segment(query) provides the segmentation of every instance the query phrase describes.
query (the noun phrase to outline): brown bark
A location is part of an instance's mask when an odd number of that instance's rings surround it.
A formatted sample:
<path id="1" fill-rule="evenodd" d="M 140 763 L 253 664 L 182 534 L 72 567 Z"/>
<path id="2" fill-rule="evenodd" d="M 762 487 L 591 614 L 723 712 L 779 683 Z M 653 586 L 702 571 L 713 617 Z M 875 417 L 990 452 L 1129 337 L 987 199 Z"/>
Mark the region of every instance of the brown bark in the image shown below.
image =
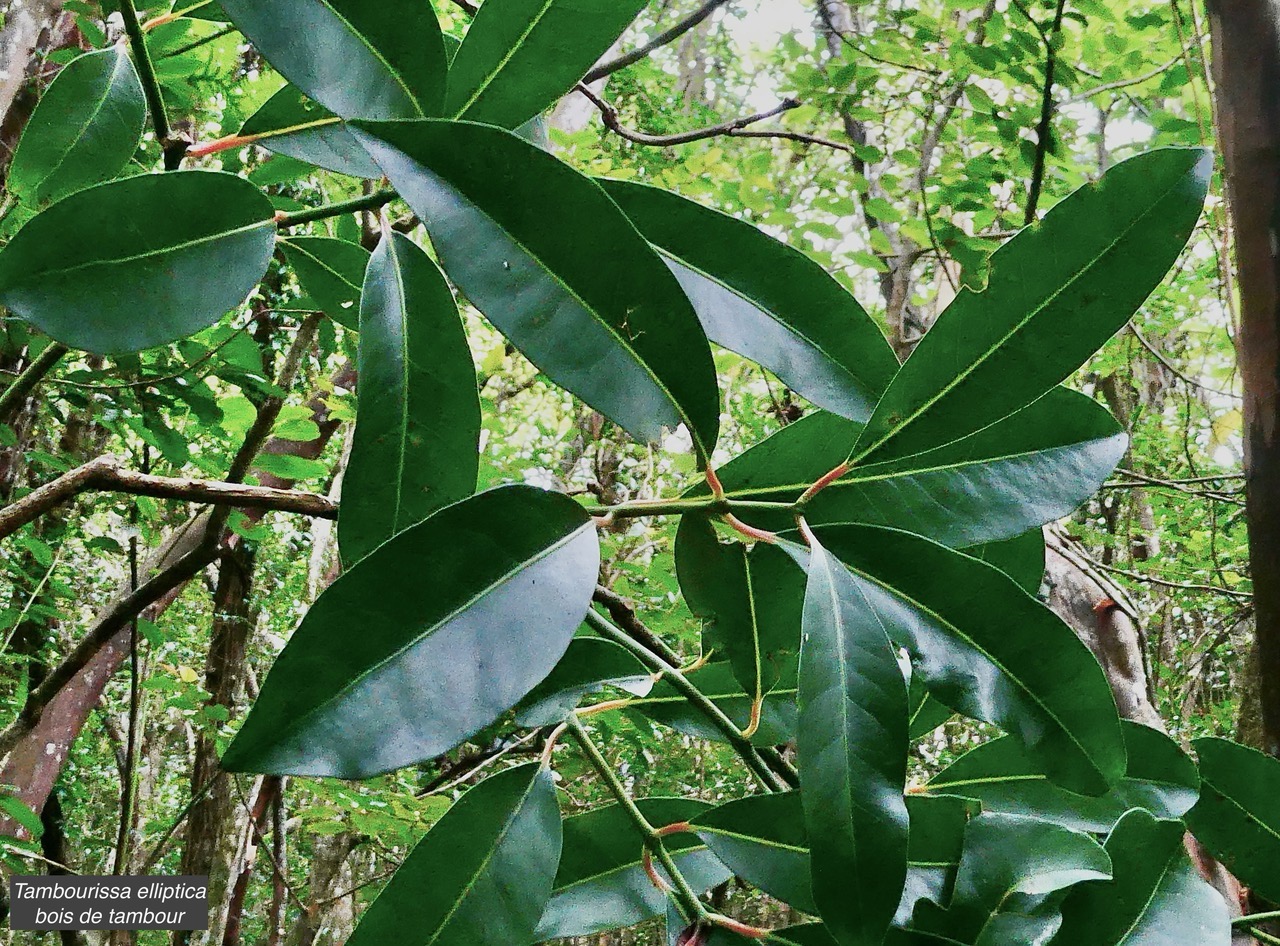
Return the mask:
<path id="1" fill-rule="evenodd" d="M 1254 597 L 1262 749 L 1280 757 L 1280 252 L 1275 233 L 1280 220 L 1280 30 L 1275 3 L 1264 0 L 1234 0 L 1209 4 L 1216 102 L 1235 239 L 1241 310 L 1241 329 L 1237 343 L 1244 390 L 1244 430 L 1247 518 Z"/>

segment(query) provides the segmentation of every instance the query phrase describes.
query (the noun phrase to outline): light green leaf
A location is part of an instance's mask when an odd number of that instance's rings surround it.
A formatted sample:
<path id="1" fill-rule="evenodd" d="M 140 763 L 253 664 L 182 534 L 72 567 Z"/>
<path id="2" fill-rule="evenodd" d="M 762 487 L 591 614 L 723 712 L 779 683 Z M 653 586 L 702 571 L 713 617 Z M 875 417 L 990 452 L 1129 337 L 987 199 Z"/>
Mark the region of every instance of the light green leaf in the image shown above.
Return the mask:
<path id="1" fill-rule="evenodd" d="M 88 188 L 63 199 L 28 222 L 0 253 L 0 303 L 66 345 L 99 353 L 129 352 L 168 343 L 206 328 L 244 300 L 266 271 L 275 243 L 274 211 L 268 198 L 249 182 L 222 172 L 188 171 L 134 177 Z"/>
<path id="2" fill-rule="evenodd" d="M 356 562 L 383 542 L 449 504 L 470 495 L 476 488 L 481 417 L 473 362 L 452 292 L 432 260 L 406 236 L 392 231 L 380 243 L 369 264 L 363 288 L 360 315 L 358 410 L 349 463 L 343 481 L 338 533 L 343 561 Z"/>
<path id="3" fill-rule="evenodd" d="M 445 508 L 385 543 L 340 576 L 316 601 L 275 663 L 250 714 L 222 760 L 227 770 L 362 778 L 435 757 L 493 722 L 546 676 L 565 651 L 588 606 L 598 571 L 598 544 L 593 523 L 570 498 L 522 485 L 494 489 Z"/>

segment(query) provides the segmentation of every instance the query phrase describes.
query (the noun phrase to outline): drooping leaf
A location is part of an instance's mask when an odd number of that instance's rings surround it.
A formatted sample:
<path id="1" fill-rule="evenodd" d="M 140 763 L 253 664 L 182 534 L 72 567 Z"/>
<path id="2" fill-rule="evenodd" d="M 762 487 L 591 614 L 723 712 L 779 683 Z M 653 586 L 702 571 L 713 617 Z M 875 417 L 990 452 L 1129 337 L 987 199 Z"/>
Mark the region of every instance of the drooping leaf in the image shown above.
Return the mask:
<path id="1" fill-rule="evenodd" d="M 536 941 L 586 935 L 613 928 L 631 925 L 662 914 L 668 897 L 652 884 L 642 865 L 643 838 L 625 811 L 615 803 L 564 820 L 564 851 L 550 901 L 538 927 Z M 673 834 L 664 840 L 679 869 L 695 890 L 704 891 L 730 878 L 731 872 L 713 856 L 700 839 L 691 834 Z M 656 827 L 687 821 L 708 808 L 708 803 L 686 798 L 644 798 L 635 800 L 643 816 Z"/>
<path id="2" fill-rule="evenodd" d="M 1193 746 L 1198 757 L 1201 782 L 1200 799 L 1184 819 L 1194 836 L 1241 881 L 1267 900 L 1280 902 L 1280 797 L 1280 761 L 1257 750 L 1224 739 L 1202 738 L 1194 741 Z"/>
<path id="3" fill-rule="evenodd" d="M 778 683 L 783 662 L 787 656 L 794 660 L 797 649 L 793 640 L 775 640 L 769 632 L 780 625 L 768 622 L 764 607 L 758 607 L 746 547 L 740 543 L 723 544 L 718 540 L 709 520 L 689 515 L 683 517 L 677 533 L 675 554 L 677 574 L 682 592 L 692 612 L 703 621 L 703 649 L 727 658 L 743 691 L 758 700 Z M 782 653 L 783 646 L 789 646 L 790 654 Z"/>
<path id="4" fill-rule="evenodd" d="M 137 148 L 147 119 L 144 91 L 124 44 L 87 53 L 67 64 L 43 93 L 28 120 L 8 170 L 4 186 L 13 196 L 35 208 L 52 202 L 75 191 L 113 178 L 127 165 Z"/>
<path id="5" fill-rule="evenodd" d="M 382 892 L 363 915 L 347 946 L 397 943 L 406 946 L 470 946 L 481 942 L 498 946 L 525 946 L 532 941 L 534 930 L 549 898 L 561 854 L 562 840 L 561 821 L 552 774 L 538 763 L 529 763 L 494 774 L 464 794 L 413 850 Z"/>
<path id="6" fill-rule="evenodd" d="M 593 524 L 577 503 L 562 495 L 523 486 L 506 485 L 445 508 L 382 545 L 344 573 L 316 601 L 267 676 L 259 698 L 222 761 L 225 769 L 360 778 L 438 756 L 490 723 L 544 679 L 566 649 L 587 608 L 598 570 L 598 544 Z"/>
<path id="7" fill-rule="evenodd" d="M 473 20 L 449 68 L 445 115 L 513 129 L 554 103 L 580 80 L 645 6 L 644 0 L 487 0 Z"/>
<path id="8" fill-rule="evenodd" d="M 391 230 L 389 239 L 384 237 L 370 260 L 362 291 L 360 317 L 358 410 L 349 463 L 344 477 L 338 529 L 339 545 L 344 563 L 356 562 L 383 542 L 475 490 L 479 464 L 478 451 L 481 417 L 473 363 L 453 294 L 432 260 L 406 236 Z"/>
<path id="9" fill-rule="evenodd" d="M 725 739 L 723 733 L 713 724 L 667 681 L 660 679 L 647 696 L 630 701 L 630 708 L 657 722 L 696 737 L 716 741 Z M 796 687 L 795 664 L 784 669 L 777 684 L 765 695 L 758 730 L 750 737 L 753 743 L 760 746 L 777 745 L 794 737 L 796 718 Z M 703 693 L 742 730 L 750 724 L 753 697 L 745 692 L 737 681 L 730 665 L 726 662 L 714 662 L 698 670 L 691 678 Z"/>
<path id="10" fill-rule="evenodd" d="M 297 87 L 287 84 L 263 104 L 242 126 L 238 134 L 247 137 L 265 135 L 256 143 L 273 152 L 289 156 L 325 169 L 362 178 L 375 178 L 381 175 L 380 169 L 351 133 L 347 125 L 338 121 L 331 111 L 305 97 Z"/>
<path id="11" fill-rule="evenodd" d="M 646 667 L 626 649 L 608 640 L 584 637 L 574 639 L 555 668 L 517 707 L 516 721 L 518 725 L 532 728 L 560 722 L 578 705 L 582 698 L 609 685 L 643 697 L 651 690 L 653 681 Z"/>
<path id="12" fill-rule="evenodd" d="M 1060 925 L 1061 917 L 1055 904 L 1044 896 L 1085 881 L 1110 878 L 1111 862 L 1106 852 L 1090 835 L 1027 817 L 986 813 L 969 820 L 951 904 L 945 910 L 926 899 L 917 904 L 910 926 L 923 932 L 937 934 L 943 942 L 976 946 L 1046 943 Z"/>
<path id="13" fill-rule="evenodd" d="M 798 685 L 797 757 L 806 830 L 811 843 L 811 876 L 814 899 L 829 932 L 844 946 L 881 941 L 893 917 L 906 879 L 908 820 L 902 794 L 906 776 L 908 741 L 907 687 L 885 627 L 846 568 L 814 539 L 808 558 Z"/>
<path id="14" fill-rule="evenodd" d="M 370 253 L 358 244 L 334 238 L 301 236 L 280 240 L 280 246 L 303 289 L 323 312 L 348 329 L 358 330 L 361 292 L 370 257 Z"/>
<path id="15" fill-rule="evenodd" d="M 424 0 L 404 4 L 364 3 L 359 0 L 276 0 L 270 4 L 252 0 L 223 0 L 222 6 L 233 23 L 283 76 L 308 96 L 343 118 L 393 119 L 439 115 L 443 104 L 447 69 L 442 34 L 432 5 Z"/>
<path id="16" fill-rule="evenodd" d="M 1062 905 L 1063 924 L 1053 942 L 1057 946 L 1229 946 L 1233 936 L 1225 901 L 1192 867 L 1183 844 L 1184 828 L 1178 820 L 1160 820 L 1143 810 L 1133 810 L 1124 815 L 1106 839 L 1105 848 L 1112 862 L 1113 881 L 1084 883 L 1072 890 Z"/>
<path id="17" fill-rule="evenodd" d="M 751 225 L 656 187 L 605 179 L 601 183 L 647 239 L 659 248 L 695 307 L 709 339 L 768 368 L 796 392 L 837 416 L 864 421 L 898 369 L 898 361 L 880 329 L 848 292 L 818 264 L 798 250 L 777 241 Z"/>
<path id="18" fill-rule="evenodd" d="M 438 250 L 443 268 L 471 301 L 547 376 L 605 414 L 641 441 L 658 441 L 664 429 L 686 424 L 700 453 L 708 456 L 718 433 L 719 403 L 710 351 L 699 321 L 673 276 L 597 184 L 509 132 L 471 123 L 424 121 L 417 122 L 353 123 L 356 133 L 410 206 L 420 215 Z"/>
<path id="19" fill-rule="evenodd" d="M 819 492 L 805 510 L 812 525 L 853 521 L 914 531 L 957 549 L 1011 538 L 1066 515 L 1095 492 L 1124 454 L 1128 439 L 1105 409 L 1083 395 L 1059 387 L 1022 411 L 970 437 L 918 456 L 854 469 Z M 843 461 L 847 443 L 857 435 L 858 425 L 830 414 L 813 414 L 789 425 L 716 471 L 730 499 L 794 502 L 809 485 Z M 775 531 L 791 528 L 790 513 L 750 510 L 740 516 L 752 524 Z M 706 493 L 702 485 L 691 492 L 695 495 Z"/>
<path id="20" fill-rule="evenodd" d="M 1212 153 L 1204 149 L 1160 148 L 1114 165 L 1098 182 L 1084 186 L 1052 208 L 1043 220 L 1021 231 L 990 258 L 987 285 L 980 293 L 965 288 L 940 316 L 891 383 L 851 452 L 859 464 L 904 458 L 949 443 L 989 425 L 1032 402 L 1063 381 L 1124 325 L 1174 264 L 1199 218 L 1213 165 Z"/>
<path id="21" fill-rule="evenodd" d="M 917 535 L 877 527 L 844 525 L 819 528 L 820 539 L 846 565 L 866 611 L 881 621 L 889 634 L 912 654 L 913 671 L 941 702 L 970 717 L 997 724 L 1020 741 L 1039 769 L 1061 786 L 1086 794 L 1101 795 L 1119 780 L 1126 769 L 1125 747 L 1120 722 L 1106 677 L 1090 651 L 1062 620 L 998 569 Z"/>
<path id="22" fill-rule="evenodd" d="M 204 329 L 245 299 L 265 272 L 274 246 L 276 229 L 270 200 L 248 181 L 220 172 L 190 171 L 138 176 L 85 189 L 63 199 L 29 221 L 0 253 L 0 303 L 66 345 L 99 353 L 129 352 L 164 344 Z"/>
<path id="23" fill-rule="evenodd" d="M 690 822 L 699 836 L 718 857 L 739 876 L 765 892 L 805 913 L 817 914 L 819 908 L 814 904 L 810 876 L 809 846 L 799 792 L 750 796 L 721 805 L 700 814 Z"/>
<path id="24" fill-rule="evenodd" d="M 1122 721 L 1128 764 L 1125 776 L 1104 795 L 1093 797 L 1074 794 L 1049 781 L 1015 738 L 1003 737 L 984 744 L 961 757 L 931 779 L 928 790 L 980 800 L 984 810 L 1014 814 L 1026 814 L 1069 827 L 1099 833 L 1108 832 L 1129 809 L 1144 809 L 1161 818 L 1178 819 L 1193 807 L 1198 795 L 1199 783 L 1195 765 L 1167 735 L 1137 723 Z"/>

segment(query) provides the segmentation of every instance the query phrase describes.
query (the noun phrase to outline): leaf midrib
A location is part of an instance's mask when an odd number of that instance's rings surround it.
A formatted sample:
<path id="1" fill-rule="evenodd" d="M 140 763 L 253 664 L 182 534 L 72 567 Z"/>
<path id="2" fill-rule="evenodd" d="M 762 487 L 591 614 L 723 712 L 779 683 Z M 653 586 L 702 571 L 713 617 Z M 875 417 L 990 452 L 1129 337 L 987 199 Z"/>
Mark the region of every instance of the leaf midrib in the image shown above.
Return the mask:
<path id="1" fill-rule="evenodd" d="M 479 84 L 465 104 L 454 114 L 453 118 L 461 118 L 489 88 L 497 77 L 518 53 L 525 42 L 547 13 L 556 0 L 545 0 L 544 4 L 528 25 L 491 71 L 483 76 Z M 462 54 L 462 46 L 454 58 Z"/>
<path id="2" fill-rule="evenodd" d="M 53 178 L 61 169 L 78 144 L 83 140 L 85 132 L 97 119 L 116 85 L 122 62 L 128 62 L 128 56 L 116 47 L 112 47 L 116 54 L 116 60 L 101 96 L 93 106 L 89 115 L 81 125 L 71 140 L 67 143 L 57 161 L 44 175 L 33 189 L 37 190 Z"/>
<path id="3" fill-rule="evenodd" d="M 331 12 L 334 17 L 344 26 L 353 37 L 357 39 L 376 60 L 383 65 L 387 72 L 407 97 L 412 105 L 418 117 L 426 117 L 421 104 L 401 74 L 363 34 L 327 0 L 315 0 Z"/>
<path id="4" fill-rule="evenodd" d="M 1146 210 L 1137 216 L 1083 266 L 1079 268 L 1070 278 L 1019 321 L 1004 335 L 986 349 L 979 358 L 972 363 L 967 370 L 953 378 L 915 411 L 873 443 L 858 453 L 849 462 L 854 464 L 876 451 L 887 442 L 898 435 L 936 404 L 952 390 L 970 377 L 1011 338 L 1020 332 L 1060 296 L 1082 279 L 1141 223 L 1154 213 L 1182 184 L 1188 172 L 1184 171 L 1173 184 L 1152 201 Z"/>

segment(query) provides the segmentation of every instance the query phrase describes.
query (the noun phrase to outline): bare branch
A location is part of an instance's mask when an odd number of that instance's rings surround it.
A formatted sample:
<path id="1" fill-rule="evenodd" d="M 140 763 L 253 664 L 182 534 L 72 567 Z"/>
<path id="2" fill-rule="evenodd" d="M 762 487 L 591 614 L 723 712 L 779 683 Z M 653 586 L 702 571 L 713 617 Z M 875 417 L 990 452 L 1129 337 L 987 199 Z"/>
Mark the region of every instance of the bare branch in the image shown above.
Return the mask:
<path id="1" fill-rule="evenodd" d="M 671 43 L 707 19 L 718 9 L 727 4 L 729 0 L 708 0 L 699 9 L 685 19 L 659 34 L 639 48 L 593 68 L 583 79 L 583 83 L 589 83 L 605 77 L 643 59 L 656 50 Z"/>

